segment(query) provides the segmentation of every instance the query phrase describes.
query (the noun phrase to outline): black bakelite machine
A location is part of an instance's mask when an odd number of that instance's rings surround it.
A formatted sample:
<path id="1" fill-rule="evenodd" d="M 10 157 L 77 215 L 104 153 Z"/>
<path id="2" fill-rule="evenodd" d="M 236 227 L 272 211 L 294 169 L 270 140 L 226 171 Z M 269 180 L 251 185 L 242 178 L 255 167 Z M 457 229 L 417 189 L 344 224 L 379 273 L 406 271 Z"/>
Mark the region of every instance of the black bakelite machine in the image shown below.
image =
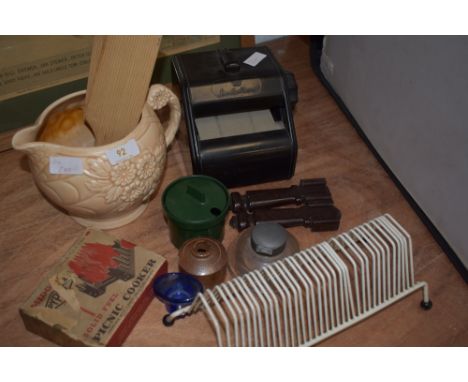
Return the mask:
<path id="1" fill-rule="evenodd" d="M 282 69 L 267 47 L 256 47 L 254 48 L 221 50 L 177 55 L 172 60 L 173 70 L 179 83 L 182 97 L 193 173 L 207 175 L 217 178 L 229 187 L 233 187 L 291 178 L 294 174 L 297 154 L 297 145 L 292 110 L 297 101 L 297 86 L 293 74 Z"/>

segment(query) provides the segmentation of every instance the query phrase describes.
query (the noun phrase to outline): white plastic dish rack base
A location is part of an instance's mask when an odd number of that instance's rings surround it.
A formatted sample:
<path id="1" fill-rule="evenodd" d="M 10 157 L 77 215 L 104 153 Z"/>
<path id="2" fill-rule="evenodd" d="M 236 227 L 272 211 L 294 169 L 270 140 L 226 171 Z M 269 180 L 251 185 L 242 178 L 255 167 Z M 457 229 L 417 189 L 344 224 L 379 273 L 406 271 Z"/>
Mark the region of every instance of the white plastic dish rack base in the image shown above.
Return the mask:
<path id="1" fill-rule="evenodd" d="M 330 239 L 263 268 L 240 276 L 197 295 L 193 304 L 165 316 L 163 321 L 166 326 L 172 325 L 175 319 L 203 310 L 213 326 L 218 346 L 311 346 L 363 320 L 422 288 L 423 296 L 421 306 L 425 309 L 431 309 L 427 282 L 414 282 L 413 255 L 411 237 L 392 216 L 386 214 Z"/>

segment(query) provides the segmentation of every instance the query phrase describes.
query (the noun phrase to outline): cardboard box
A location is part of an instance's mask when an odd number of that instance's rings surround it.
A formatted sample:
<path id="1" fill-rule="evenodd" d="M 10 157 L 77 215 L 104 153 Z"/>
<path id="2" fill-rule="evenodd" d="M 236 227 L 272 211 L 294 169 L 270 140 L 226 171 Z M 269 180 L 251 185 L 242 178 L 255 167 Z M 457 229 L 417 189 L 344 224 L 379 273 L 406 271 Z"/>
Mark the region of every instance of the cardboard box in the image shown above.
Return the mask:
<path id="1" fill-rule="evenodd" d="M 25 326 L 28 330 L 63 346 L 118 346 L 122 344 L 153 299 L 152 283 L 157 276 L 167 272 L 167 262 L 163 257 L 124 240 L 118 240 L 100 231 L 88 230 L 73 245 L 67 252 L 60 263 L 51 270 L 20 309 Z"/>

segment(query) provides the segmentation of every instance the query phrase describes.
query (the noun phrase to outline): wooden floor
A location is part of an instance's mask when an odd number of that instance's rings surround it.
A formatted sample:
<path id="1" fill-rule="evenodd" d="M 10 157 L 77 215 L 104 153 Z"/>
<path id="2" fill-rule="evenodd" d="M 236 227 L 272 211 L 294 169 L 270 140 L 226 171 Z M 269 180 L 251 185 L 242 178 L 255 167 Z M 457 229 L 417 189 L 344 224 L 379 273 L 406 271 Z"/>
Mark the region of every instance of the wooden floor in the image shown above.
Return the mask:
<path id="1" fill-rule="evenodd" d="M 424 280 L 429 283 L 433 309 L 425 312 L 418 306 L 422 296 L 417 293 L 401 301 L 363 322 L 323 342 L 327 346 L 468 346 L 468 288 L 462 279 L 421 222 L 313 73 L 309 65 L 307 39 L 292 37 L 269 43 L 279 61 L 296 76 L 299 88 L 299 100 L 294 114 L 299 146 L 296 174 L 292 180 L 257 186 L 251 188 L 286 186 L 303 178 L 326 177 L 336 204 L 343 211 L 340 232 L 387 212 L 392 214 L 410 233 L 413 239 L 416 280 Z M 20 304 L 27 298 L 46 271 L 54 265 L 84 229 L 50 205 L 38 192 L 21 153 L 9 150 L 0 153 L 0 317 L 0 345 L 47 346 L 49 342 L 24 330 L 18 311 Z M 125 343 L 129 346 L 205 346 L 215 345 L 214 335 L 203 313 L 178 321 L 172 328 L 165 328 L 160 321 L 165 311 L 162 304 L 154 300 Z M 177 269 L 177 251 L 170 243 L 167 228 L 162 216 L 160 197 L 162 190 L 173 180 L 188 173 L 182 164 L 181 143 L 177 140 L 169 152 L 168 164 L 159 193 L 144 214 L 136 221 L 111 233 L 167 256 L 172 272 Z M 304 228 L 295 228 L 290 230 L 298 239 L 302 247 L 308 247 L 338 233 L 313 233 Z M 238 233 L 227 226 L 224 245 L 229 245 Z"/>

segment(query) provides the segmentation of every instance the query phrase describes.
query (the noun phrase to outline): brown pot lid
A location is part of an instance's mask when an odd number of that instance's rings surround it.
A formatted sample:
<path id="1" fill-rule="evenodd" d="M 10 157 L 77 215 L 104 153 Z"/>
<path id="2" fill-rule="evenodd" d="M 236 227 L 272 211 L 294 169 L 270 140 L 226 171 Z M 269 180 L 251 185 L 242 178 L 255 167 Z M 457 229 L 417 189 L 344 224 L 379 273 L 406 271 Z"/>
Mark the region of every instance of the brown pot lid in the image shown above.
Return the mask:
<path id="1" fill-rule="evenodd" d="M 217 240 L 203 237 L 191 239 L 184 243 L 179 252 L 179 267 L 184 271 L 193 275 L 200 276 L 205 276 L 213 274 L 225 268 L 227 264 L 227 256 L 226 251 L 222 244 Z"/>

